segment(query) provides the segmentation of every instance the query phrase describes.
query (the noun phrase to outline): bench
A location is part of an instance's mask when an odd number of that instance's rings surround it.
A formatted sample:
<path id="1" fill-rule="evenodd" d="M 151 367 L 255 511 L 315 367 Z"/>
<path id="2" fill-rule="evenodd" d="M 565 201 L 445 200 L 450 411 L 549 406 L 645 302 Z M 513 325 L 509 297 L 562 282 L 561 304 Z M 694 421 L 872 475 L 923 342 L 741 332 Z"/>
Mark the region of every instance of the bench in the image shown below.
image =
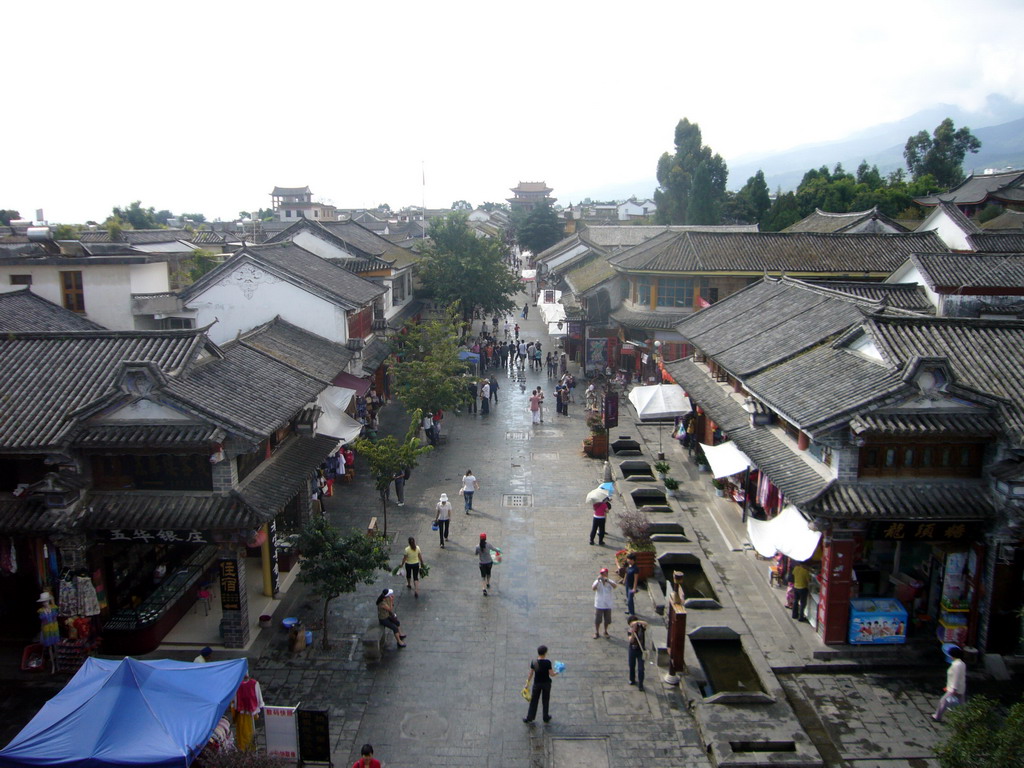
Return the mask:
<path id="1" fill-rule="evenodd" d="M 387 629 L 374 620 L 368 626 L 362 637 L 364 653 L 364 659 L 368 661 L 376 661 L 381 659 L 385 648 L 386 636 Z"/>

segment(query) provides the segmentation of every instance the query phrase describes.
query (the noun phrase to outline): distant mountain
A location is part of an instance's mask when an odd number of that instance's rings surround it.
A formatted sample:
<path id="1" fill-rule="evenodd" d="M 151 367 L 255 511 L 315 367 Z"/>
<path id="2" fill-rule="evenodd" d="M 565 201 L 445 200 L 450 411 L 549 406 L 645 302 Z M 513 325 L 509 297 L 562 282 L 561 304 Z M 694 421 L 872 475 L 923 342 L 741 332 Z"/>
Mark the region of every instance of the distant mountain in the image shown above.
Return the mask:
<path id="1" fill-rule="evenodd" d="M 908 137 L 922 130 L 930 132 L 946 117 L 951 117 L 958 128 L 966 124 L 982 143 L 980 152 L 965 159 L 965 171 L 1007 167 L 1024 168 L 1024 105 L 1018 105 L 1000 97 L 990 97 L 988 108 L 983 112 L 968 113 L 955 106 L 941 105 L 924 110 L 897 122 L 877 126 L 858 133 L 845 140 L 802 147 L 778 154 L 727 161 L 729 168 L 729 188 L 738 191 L 757 170 L 763 170 L 770 191 L 780 188 L 784 191 L 795 189 L 808 169 L 824 166 L 832 168 L 838 163 L 852 173 L 863 160 L 878 166 L 883 175 L 897 168 L 905 168 L 903 150 Z"/>

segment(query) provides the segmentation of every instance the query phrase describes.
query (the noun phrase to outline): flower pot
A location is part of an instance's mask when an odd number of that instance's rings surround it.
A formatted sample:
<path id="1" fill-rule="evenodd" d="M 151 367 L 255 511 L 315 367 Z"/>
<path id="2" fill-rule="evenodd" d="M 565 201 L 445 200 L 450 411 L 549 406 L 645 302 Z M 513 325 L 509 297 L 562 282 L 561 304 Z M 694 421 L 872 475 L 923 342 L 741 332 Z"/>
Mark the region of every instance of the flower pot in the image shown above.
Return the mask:
<path id="1" fill-rule="evenodd" d="M 723 497 L 725 496 L 725 492 L 723 488 L 715 488 L 715 493 L 716 497 Z"/>
<path id="2" fill-rule="evenodd" d="M 656 553 L 652 550 L 642 550 L 640 551 L 632 550 L 635 555 L 635 560 L 639 573 L 639 579 L 644 580 L 653 577 L 655 570 L 655 559 Z"/>
<path id="3" fill-rule="evenodd" d="M 271 627 L 272 617 L 269 615 L 261 615 L 259 618 L 259 627 L 264 629 Z"/>

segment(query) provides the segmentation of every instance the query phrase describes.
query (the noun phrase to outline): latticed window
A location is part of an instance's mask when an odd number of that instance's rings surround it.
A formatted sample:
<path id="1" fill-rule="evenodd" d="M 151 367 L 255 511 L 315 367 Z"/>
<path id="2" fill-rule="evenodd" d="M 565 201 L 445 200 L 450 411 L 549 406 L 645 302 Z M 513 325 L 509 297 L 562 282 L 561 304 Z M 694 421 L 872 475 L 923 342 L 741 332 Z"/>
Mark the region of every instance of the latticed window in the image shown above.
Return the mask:
<path id="1" fill-rule="evenodd" d="M 693 293 L 694 284 L 691 279 L 668 278 L 662 278 L 658 279 L 657 307 L 692 307 L 694 302 Z"/>
<path id="2" fill-rule="evenodd" d="M 642 306 L 650 306 L 651 300 L 651 279 L 642 277 L 636 279 L 636 303 Z"/>

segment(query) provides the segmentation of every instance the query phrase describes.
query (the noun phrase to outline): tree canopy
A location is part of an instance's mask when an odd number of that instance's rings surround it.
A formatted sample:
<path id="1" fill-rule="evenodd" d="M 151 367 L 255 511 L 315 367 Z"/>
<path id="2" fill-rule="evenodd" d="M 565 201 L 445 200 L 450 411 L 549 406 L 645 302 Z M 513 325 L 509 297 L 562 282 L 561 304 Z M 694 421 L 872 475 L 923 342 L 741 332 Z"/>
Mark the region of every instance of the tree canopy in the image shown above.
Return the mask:
<path id="1" fill-rule="evenodd" d="M 657 179 L 659 186 L 654 197 L 657 208 L 656 220 L 661 224 L 718 224 L 721 220 L 723 206 L 727 198 L 726 185 L 728 173 L 726 164 L 722 157 L 703 144 L 699 125 L 684 118 L 677 125 L 675 131 L 675 154 L 664 153 L 657 163 Z"/>
<path id="2" fill-rule="evenodd" d="M 966 703 L 947 712 L 945 718 L 949 722 L 946 740 L 935 749 L 941 768 L 977 768 L 981 766 L 999 766 L 1003 768 L 1019 768 L 1024 766 L 1024 701 L 1017 702 L 1004 714 L 997 702 L 983 695 L 971 697 Z"/>
<path id="3" fill-rule="evenodd" d="M 771 208 L 772 202 L 763 171 L 758 170 L 735 195 L 730 195 L 723 209 L 724 218 L 731 222 L 740 223 L 760 223 Z"/>
<path id="4" fill-rule="evenodd" d="M 387 535 L 387 500 L 386 491 L 396 475 L 401 471 L 413 469 L 417 464 L 417 458 L 433 449 L 431 445 L 421 446 L 417 436 L 423 411 L 416 409 L 412 415 L 409 428 L 405 437 L 400 441 L 391 435 L 375 441 L 365 438 L 360 438 L 354 442 L 355 451 L 368 459 L 369 469 L 375 480 L 375 486 L 380 495 L 383 517 L 383 533 Z"/>
<path id="5" fill-rule="evenodd" d="M 152 229 L 159 228 L 160 224 L 156 218 L 155 207 L 143 208 L 140 200 L 136 200 L 123 208 L 119 207 L 113 207 L 111 216 L 107 221 L 108 225 L 113 220 L 120 224 L 123 229 L 126 223 L 130 229 Z"/>
<path id="6" fill-rule="evenodd" d="M 396 395 L 409 411 L 420 409 L 427 414 L 440 410 L 451 410 L 465 403 L 468 397 L 464 380 L 469 366 L 458 357 L 459 341 L 463 328 L 456 307 L 449 307 L 439 316 L 415 324 L 407 323 L 402 332 L 390 338 L 394 353 L 389 363 L 389 370 L 394 375 Z"/>
<path id="7" fill-rule="evenodd" d="M 541 204 L 537 205 L 524 216 L 517 216 L 514 222 L 516 237 L 521 247 L 535 254 L 540 253 L 556 243 L 564 237 L 564 226 L 548 200 L 544 200 Z"/>
<path id="8" fill-rule="evenodd" d="M 512 297 L 522 289 L 520 283 L 503 263 L 503 243 L 479 237 L 468 225 L 466 214 L 454 213 L 440 219 L 432 220 L 429 231 L 429 241 L 423 250 L 419 266 L 419 274 L 423 292 L 439 305 L 447 307 L 458 303 L 464 318 L 470 318 L 477 307 L 487 314 L 506 312 L 513 308 Z"/>
<path id="9" fill-rule="evenodd" d="M 354 531 L 344 535 L 321 516 L 315 516 L 300 534 L 300 545 L 302 556 L 302 567 L 298 578 L 300 582 L 310 585 L 313 592 L 324 600 L 323 617 L 322 646 L 325 650 L 330 649 L 328 615 L 329 602 L 344 593 L 354 592 L 359 584 L 373 584 L 377 573 L 389 566 L 389 548 L 386 536 L 369 536 L 361 531 Z"/>
<path id="10" fill-rule="evenodd" d="M 451 203 L 451 209 L 454 211 L 469 212 L 473 210 L 473 206 L 468 202 L 464 200 L 459 200 Z"/>
<path id="11" fill-rule="evenodd" d="M 924 130 L 908 138 L 904 151 L 904 155 L 913 180 L 917 180 L 927 175 L 932 175 L 940 188 L 947 189 L 955 186 L 964 180 L 963 162 L 967 152 L 976 153 L 981 149 L 981 143 L 966 126 L 956 130 L 952 119 L 947 117 L 934 130 L 931 136 Z"/>
<path id="12" fill-rule="evenodd" d="M 9 226 L 11 221 L 22 219 L 19 211 L 11 209 L 0 209 L 0 225 Z"/>

